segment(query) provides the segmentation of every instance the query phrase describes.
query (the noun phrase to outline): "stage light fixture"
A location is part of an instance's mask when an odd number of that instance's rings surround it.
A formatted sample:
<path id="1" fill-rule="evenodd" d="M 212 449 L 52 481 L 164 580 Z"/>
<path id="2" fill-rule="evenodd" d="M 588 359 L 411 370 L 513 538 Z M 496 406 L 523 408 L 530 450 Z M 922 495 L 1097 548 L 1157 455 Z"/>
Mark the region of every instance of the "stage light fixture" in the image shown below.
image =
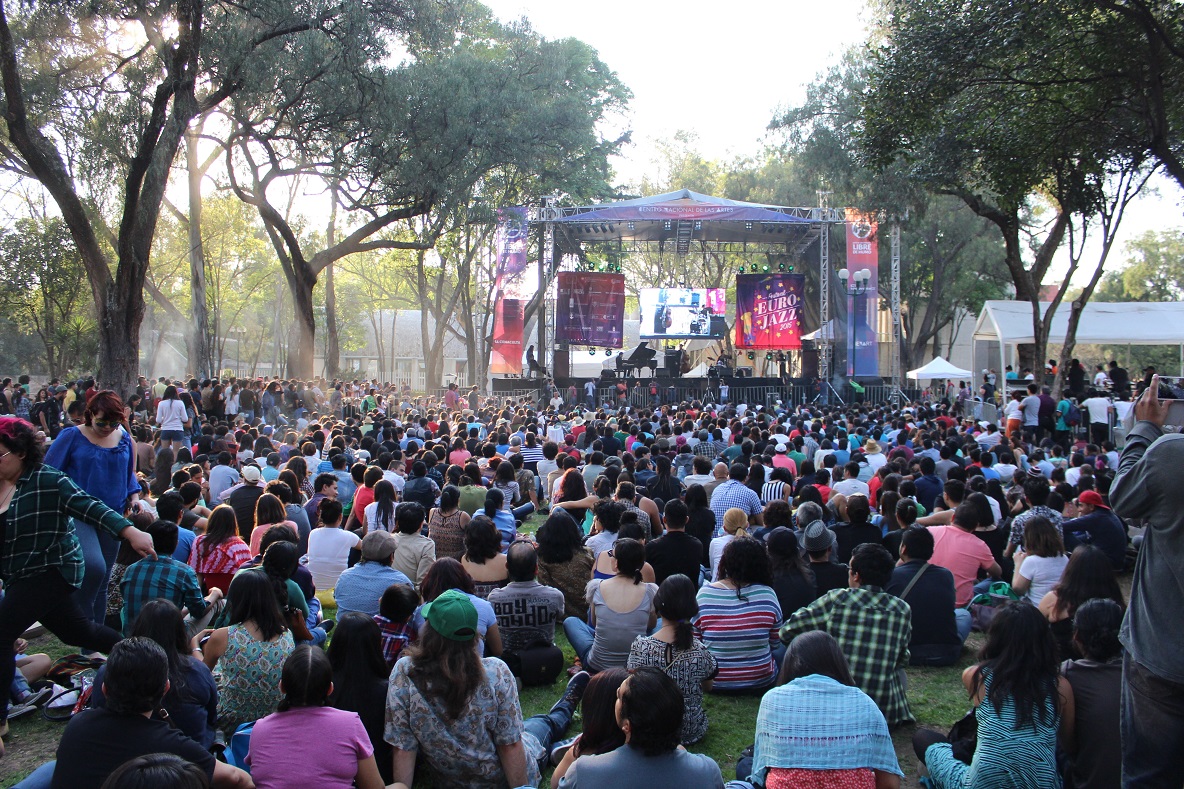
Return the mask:
<path id="1" fill-rule="evenodd" d="M 746 270 L 746 267 L 742 265 L 742 266 L 739 267 L 738 273 L 740 274 L 744 274 Z"/>
<path id="2" fill-rule="evenodd" d="M 794 265 L 790 264 L 788 267 L 788 272 L 792 273 L 793 271 L 794 273 Z"/>
<path id="3" fill-rule="evenodd" d="M 627 228 L 630 232 L 635 230 L 635 223 L 633 222 L 628 222 L 627 224 Z"/>
<path id="4" fill-rule="evenodd" d="M 751 351 L 750 350 L 747 354 L 747 358 L 750 360 L 754 360 L 755 358 L 755 352 Z"/>
<path id="5" fill-rule="evenodd" d="M 746 230 L 750 230 L 753 229 L 753 223 L 751 222 L 745 222 L 744 226 Z"/>
<path id="6" fill-rule="evenodd" d="M 597 351 L 593 348 L 589 348 L 588 352 L 591 356 L 595 356 Z"/>
<path id="7" fill-rule="evenodd" d="M 770 267 L 767 263 L 763 267 L 763 272 L 765 273 L 769 273 L 770 271 Z"/>
<path id="8" fill-rule="evenodd" d="M 774 357 L 773 353 L 771 351 L 766 353 L 766 358 L 765 356 L 766 361 L 772 361 Z"/>
<path id="9" fill-rule="evenodd" d="M 672 229 L 672 222 L 669 220 L 665 220 L 663 223 L 663 228 L 668 231 Z"/>
<path id="10" fill-rule="evenodd" d="M 612 355 L 612 349 L 608 348 L 605 348 L 604 351 L 605 356 L 607 357 Z"/>
<path id="11" fill-rule="evenodd" d="M 785 272 L 787 269 L 786 264 L 783 262 L 779 264 L 779 271 Z"/>

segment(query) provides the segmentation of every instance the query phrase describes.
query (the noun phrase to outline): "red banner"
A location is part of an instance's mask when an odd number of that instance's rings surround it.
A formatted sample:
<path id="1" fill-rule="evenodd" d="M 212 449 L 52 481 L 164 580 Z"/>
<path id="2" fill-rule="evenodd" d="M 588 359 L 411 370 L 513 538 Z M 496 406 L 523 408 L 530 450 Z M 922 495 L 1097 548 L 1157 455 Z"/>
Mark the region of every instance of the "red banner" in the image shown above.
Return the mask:
<path id="1" fill-rule="evenodd" d="M 520 300 L 504 298 L 499 300 L 495 311 L 489 371 L 492 374 L 507 374 L 520 375 L 522 371 L 523 319 L 522 304 Z"/>
<path id="2" fill-rule="evenodd" d="M 737 308 L 735 330 L 735 346 L 739 348 L 768 350 L 779 349 L 799 349 L 801 345 L 801 330 L 800 311 L 802 294 L 804 289 L 804 276 L 799 274 L 778 274 L 736 275 Z"/>

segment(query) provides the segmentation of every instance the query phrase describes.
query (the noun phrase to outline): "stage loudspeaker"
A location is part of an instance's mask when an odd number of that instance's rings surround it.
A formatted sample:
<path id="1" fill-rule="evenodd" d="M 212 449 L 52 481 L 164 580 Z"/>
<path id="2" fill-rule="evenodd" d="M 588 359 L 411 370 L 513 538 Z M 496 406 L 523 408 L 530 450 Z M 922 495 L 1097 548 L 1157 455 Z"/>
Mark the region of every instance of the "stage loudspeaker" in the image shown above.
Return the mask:
<path id="1" fill-rule="evenodd" d="M 565 379 L 569 378 L 571 374 L 570 355 L 570 347 L 565 344 L 561 346 L 557 345 L 553 351 L 553 377 L 557 379 Z"/>
<path id="2" fill-rule="evenodd" d="M 817 349 L 811 349 L 803 348 L 801 351 L 801 359 L 802 363 L 801 374 L 802 378 L 812 380 L 818 378 L 819 362 L 819 354 Z"/>

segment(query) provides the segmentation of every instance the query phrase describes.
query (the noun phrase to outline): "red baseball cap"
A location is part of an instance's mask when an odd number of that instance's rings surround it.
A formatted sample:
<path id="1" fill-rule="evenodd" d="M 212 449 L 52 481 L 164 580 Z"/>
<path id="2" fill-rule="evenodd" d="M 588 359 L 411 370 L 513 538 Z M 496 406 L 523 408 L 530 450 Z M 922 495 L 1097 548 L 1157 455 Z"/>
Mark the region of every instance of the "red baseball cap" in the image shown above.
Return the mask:
<path id="1" fill-rule="evenodd" d="M 1078 504 L 1088 504 L 1109 510 L 1110 508 L 1104 501 L 1100 494 L 1093 490 L 1087 490 L 1078 495 Z"/>

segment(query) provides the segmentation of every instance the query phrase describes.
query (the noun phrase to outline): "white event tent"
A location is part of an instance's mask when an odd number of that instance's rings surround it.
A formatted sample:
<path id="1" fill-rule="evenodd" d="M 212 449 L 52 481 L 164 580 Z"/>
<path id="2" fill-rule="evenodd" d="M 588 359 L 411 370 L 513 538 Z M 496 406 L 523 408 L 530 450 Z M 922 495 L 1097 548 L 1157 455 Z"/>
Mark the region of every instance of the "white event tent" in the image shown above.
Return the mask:
<path id="1" fill-rule="evenodd" d="M 973 377 L 972 372 L 955 366 L 942 357 L 938 356 L 922 367 L 907 372 L 909 378 L 918 380 L 969 379 Z"/>
<path id="2" fill-rule="evenodd" d="M 1138 345 L 1160 345 L 1179 346 L 1184 353 L 1184 302 L 1090 302 L 1083 309 L 1076 335 L 1077 344 Z M 1007 365 L 1008 349 L 1014 354 L 1018 345 L 1034 343 L 1032 306 L 1029 302 L 992 300 L 984 303 L 975 328 L 974 341 L 991 341 L 1000 343 L 1000 370 Z M 1051 344 L 1060 344 L 1066 335 L 1070 307 L 1063 302 L 1052 317 L 1048 339 Z M 1041 314 L 1046 315 L 1051 303 L 1040 302 Z"/>

